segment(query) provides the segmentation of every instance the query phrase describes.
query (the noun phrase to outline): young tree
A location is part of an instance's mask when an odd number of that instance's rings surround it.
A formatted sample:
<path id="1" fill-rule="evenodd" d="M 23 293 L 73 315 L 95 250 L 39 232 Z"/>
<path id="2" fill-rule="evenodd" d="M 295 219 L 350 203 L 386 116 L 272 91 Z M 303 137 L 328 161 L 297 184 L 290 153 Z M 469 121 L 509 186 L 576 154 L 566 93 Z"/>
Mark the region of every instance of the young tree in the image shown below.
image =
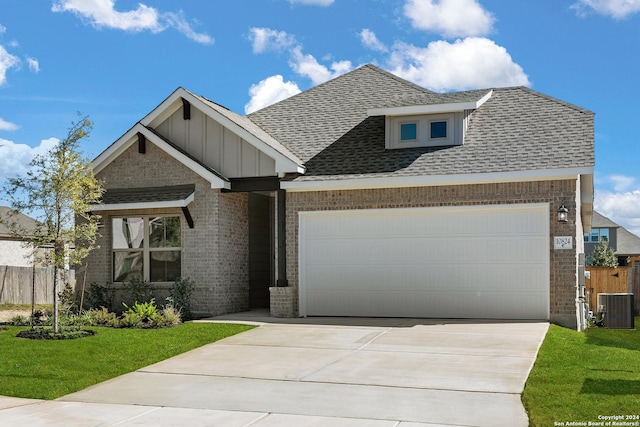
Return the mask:
<path id="1" fill-rule="evenodd" d="M 37 221 L 36 229 L 26 230 L 10 218 L 2 219 L 15 236 L 31 242 L 34 256 L 39 256 L 43 252 L 37 248 L 50 248 L 43 259 L 37 260 L 54 267 L 53 300 L 53 332 L 58 333 L 58 273 L 67 264 L 78 265 L 95 247 L 99 216 L 90 214 L 90 205 L 97 203 L 100 199 L 104 190 L 101 182 L 94 175 L 90 161 L 84 158 L 79 150 L 80 141 L 89 136 L 93 123 L 86 117 L 81 117 L 78 122 L 73 122 L 65 139 L 57 143 L 50 151 L 43 155 L 36 155 L 30 163 L 26 175 L 9 178 L 4 187 L 5 196 L 10 201 L 12 210 L 31 216 Z"/>
<path id="2" fill-rule="evenodd" d="M 608 242 L 604 241 L 600 241 L 600 242 L 594 249 L 591 255 L 591 261 L 589 265 L 599 267 L 618 267 L 618 261 L 613 249 L 608 247 Z"/>

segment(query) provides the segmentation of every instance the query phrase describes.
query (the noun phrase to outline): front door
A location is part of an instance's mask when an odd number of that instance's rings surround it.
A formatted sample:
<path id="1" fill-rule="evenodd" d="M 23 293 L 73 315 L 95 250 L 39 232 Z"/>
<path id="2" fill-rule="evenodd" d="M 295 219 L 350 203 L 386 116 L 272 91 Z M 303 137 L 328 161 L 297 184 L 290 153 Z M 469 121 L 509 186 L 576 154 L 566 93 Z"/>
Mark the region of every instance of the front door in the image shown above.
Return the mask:
<path id="1" fill-rule="evenodd" d="M 274 279 L 274 254 L 273 250 L 274 244 L 273 236 L 274 212 L 274 202 L 273 197 L 257 193 L 249 193 L 249 279 L 250 285 L 249 300 L 250 308 L 269 308 L 269 288 L 272 284 Z"/>

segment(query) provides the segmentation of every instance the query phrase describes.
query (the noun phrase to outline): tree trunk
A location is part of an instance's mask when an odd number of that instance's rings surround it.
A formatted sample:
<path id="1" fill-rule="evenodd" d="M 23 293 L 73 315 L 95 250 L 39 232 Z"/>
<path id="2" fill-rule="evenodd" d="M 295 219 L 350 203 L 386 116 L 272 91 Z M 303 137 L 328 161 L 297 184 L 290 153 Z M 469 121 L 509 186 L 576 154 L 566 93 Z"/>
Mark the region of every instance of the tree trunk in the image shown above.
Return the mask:
<path id="1" fill-rule="evenodd" d="M 59 333 L 58 320 L 58 274 L 59 270 L 57 266 L 54 268 L 53 291 L 53 333 Z"/>

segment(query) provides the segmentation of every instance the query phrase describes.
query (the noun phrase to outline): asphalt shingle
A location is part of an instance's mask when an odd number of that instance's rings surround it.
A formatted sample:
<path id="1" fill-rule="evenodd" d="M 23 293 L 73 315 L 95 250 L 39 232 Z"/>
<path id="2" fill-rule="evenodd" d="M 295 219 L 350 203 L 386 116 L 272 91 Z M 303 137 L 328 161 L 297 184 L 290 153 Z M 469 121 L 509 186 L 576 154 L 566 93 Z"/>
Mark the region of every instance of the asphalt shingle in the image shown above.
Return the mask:
<path id="1" fill-rule="evenodd" d="M 385 117 L 367 117 L 367 110 L 372 108 L 435 104 L 476 101 L 488 93 L 491 89 L 439 94 L 427 90 L 371 65 L 367 65 L 349 73 L 249 115 L 250 119 L 303 160 L 307 169 L 305 175 L 297 177 L 296 181 L 342 179 L 346 178 L 436 175 L 450 175 L 590 167 L 594 165 L 593 113 L 586 110 L 523 87 L 493 89 L 492 97 L 471 114 L 463 145 L 455 146 L 386 150 L 385 145 Z"/>

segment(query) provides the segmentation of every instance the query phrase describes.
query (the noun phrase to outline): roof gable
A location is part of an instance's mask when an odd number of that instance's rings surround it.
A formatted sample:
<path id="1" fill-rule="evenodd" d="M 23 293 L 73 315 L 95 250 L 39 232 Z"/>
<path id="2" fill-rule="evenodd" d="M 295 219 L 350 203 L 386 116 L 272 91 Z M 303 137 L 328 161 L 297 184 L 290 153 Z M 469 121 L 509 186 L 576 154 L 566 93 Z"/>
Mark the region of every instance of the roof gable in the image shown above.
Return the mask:
<path id="1" fill-rule="evenodd" d="M 262 129 L 250 120 L 231 111 L 220 105 L 180 87 L 151 112 L 141 120 L 142 124 L 163 133 L 163 125 L 177 112 L 184 108 L 185 101 L 193 108 L 201 112 L 208 119 L 218 124 L 239 137 L 242 141 L 263 153 L 275 162 L 275 173 L 303 173 L 304 169 L 302 162 L 299 158 Z M 197 150 L 190 154 L 208 164 L 211 163 Z M 191 132 L 187 131 L 188 137 L 193 137 Z M 191 147 L 183 147 L 189 152 Z M 218 170 L 223 169 L 219 165 Z"/>
<path id="2" fill-rule="evenodd" d="M 93 162 L 94 173 L 98 173 L 108 166 L 114 160 L 135 143 L 139 142 L 141 137 L 149 141 L 200 176 L 211 184 L 211 188 L 230 188 L 229 184 L 229 180 L 211 168 L 202 163 L 152 130 L 139 123 L 138 123 L 128 131 L 98 156 Z"/>

